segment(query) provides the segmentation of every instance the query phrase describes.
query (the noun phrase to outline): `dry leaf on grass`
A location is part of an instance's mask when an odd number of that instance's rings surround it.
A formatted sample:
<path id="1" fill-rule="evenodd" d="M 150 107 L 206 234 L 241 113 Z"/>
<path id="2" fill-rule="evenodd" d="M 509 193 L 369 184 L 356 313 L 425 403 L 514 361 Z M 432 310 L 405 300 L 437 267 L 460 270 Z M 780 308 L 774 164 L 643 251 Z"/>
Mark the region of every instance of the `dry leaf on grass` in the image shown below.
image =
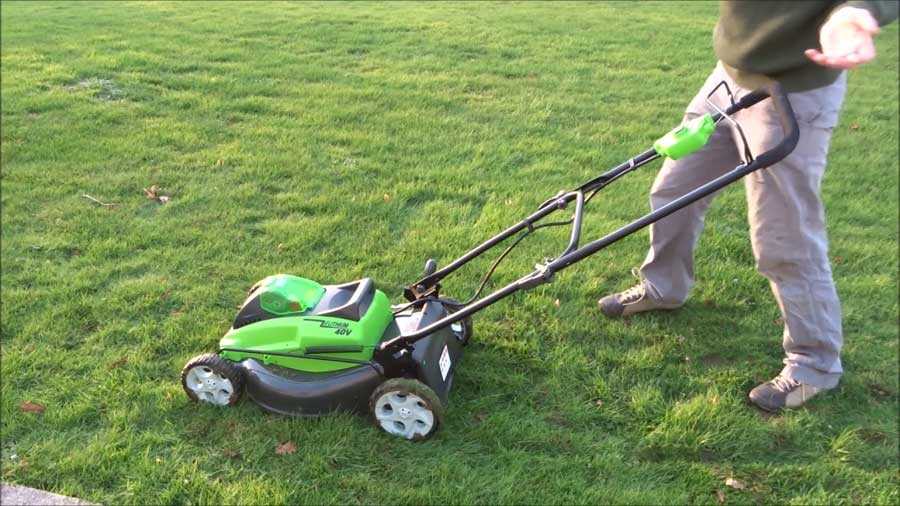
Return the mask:
<path id="1" fill-rule="evenodd" d="M 561 304 L 560 299 L 556 298 L 558 299 L 555 299 L 554 304 L 557 308 L 559 308 Z"/>
<path id="2" fill-rule="evenodd" d="M 721 490 L 716 490 L 717 502 L 720 504 L 724 504 L 726 499 L 725 493 Z"/>
<path id="3" fill-rule="evenodd" d="M 742 482 L 736 479 L 730 477 L 725 480 L 725 485 L 734 489 L 738 490 L 742 490 L 746 489 L 746 485 Z"/>
<path id="4" fill-rule="evenodd" d="M 242 456 L 241 452 L 237 451 L 238 450 L 228 449 L 227 448 L 223 450 L 223 454 L 226 458 L 235 460 L 239 460 L 243 457 Z"/>
<path id="5" fill-rule="evenodd" d="M 45 411 L 45 406 L 40 404 L 29 401 L 24 401 L 20 406 L 20 411 L 28 413 L 35 413 L 40 414 Z"/>
<path id="6" fill-rule="evenodd" d="M 163 204 L 167 203 L 170 199 L 170 197 L 165 195 L 161 195 L 160 192 L 161 190 L 158 185 L 153 185 L 148 188 L 144 188 L 143 190 L 148 199 L 155 200 Z"/>
<path id="7" fill-rule="evenodd" d="M 287 441 L 276 446 L 275 453 L 279 455 L 291 454 L 295 453 L 297 448 L 295 444 L 291 441 Z"/>
<path id="8" fill-rule="evenodd" d="M 115 369 L 121 366 L 126 364 L 128 362 L 128 358 L 127 356 L 123 356 L 109 364 L 108 367 L 109 370 Z"/>

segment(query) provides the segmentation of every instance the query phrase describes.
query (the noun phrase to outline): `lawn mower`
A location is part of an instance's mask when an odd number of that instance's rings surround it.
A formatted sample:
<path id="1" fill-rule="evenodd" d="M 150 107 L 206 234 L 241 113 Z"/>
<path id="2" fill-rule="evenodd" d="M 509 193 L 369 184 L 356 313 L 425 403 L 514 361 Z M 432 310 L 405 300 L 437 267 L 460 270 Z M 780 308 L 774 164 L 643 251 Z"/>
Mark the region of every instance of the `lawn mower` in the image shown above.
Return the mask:
<path id="1" fill-rule="evenodd" d="M 752 92 L 737 100 L 723 81 L 730 104 L 723 110 L 707 98 L 713 112 L 687 121 L 655 142 L 653 147 L 572 190 L 562 191 L 542 203 L 533 213 L 439 269 L 434 259 L 427 260 L 422 278 L 404 288 L 405 303 L 392 306 L 387 296 L 368 278 L 342 284 L 323 285 L 309 279 L 283 274 L 270 276 L 253 285 L 226 335 L 220 339 L 218 352 L 196 356 L 183 367 L 182 386 L 190 399 L 221 406 L 235 405 L 245 390 L 252 400 L 266 410 L 287 415 L 315 416 L 341 410 L 371 415 L 376 425 L 390 434 L 414 441 L 430 438 L 441 425 L 456 369 L 473 332 L 471 315 L 515 293 L 550 282 L 555 273 L 759 169 L 766 168 L 786 157 L 798 143 L 799 129 L 789 101 L 776 83 Z M 682 158 L 704 147 L 719 122 L 726 120 L 741 133 L 745 148 L 744 161 L 737 167 L 607 235 L 579 247 L 584 207 L 595 194 L 617 179 L 661 157 Z M 538 263 L 533 271 L 486 296 L 480 295 L 497 266 L 522 239 L 543 227 L 571 225 L 568 244 L 558 256 Z M 784 133 L 781 143 L 754 159 L 733 115 L 770 97 Z M 492 264 L 474 295 L 464 302 L 442 296 L 440 282 L 454 271 L 513 236 L 517 236 Z M 574 210 L 568 219 L 552 222 L 543 219 L 567 208 L 574 202 Z"/>

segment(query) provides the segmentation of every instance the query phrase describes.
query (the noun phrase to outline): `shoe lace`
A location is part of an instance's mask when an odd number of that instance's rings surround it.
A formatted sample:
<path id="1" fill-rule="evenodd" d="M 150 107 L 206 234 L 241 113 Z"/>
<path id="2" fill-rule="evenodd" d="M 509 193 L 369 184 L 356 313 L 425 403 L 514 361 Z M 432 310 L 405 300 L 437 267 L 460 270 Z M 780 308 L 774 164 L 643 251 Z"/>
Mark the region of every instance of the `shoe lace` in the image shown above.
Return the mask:
<path id="1" fill-rule="evenodd" d="M 623 304 L 631 303 L 636 301 L 643 297 L 645 293 L 644 287 L 642 283 L 640 283 L 624 291 L 620 297 L 620 302 Z"/>
<path id="2" fill-rule="evenodd" d="M 791 391 L 800 385 L 800 383 L 783 375 L 779 375 L 772 380 L 771 383 L 775 388 L 781 392 L 785 392 L 786 393 Z"/>

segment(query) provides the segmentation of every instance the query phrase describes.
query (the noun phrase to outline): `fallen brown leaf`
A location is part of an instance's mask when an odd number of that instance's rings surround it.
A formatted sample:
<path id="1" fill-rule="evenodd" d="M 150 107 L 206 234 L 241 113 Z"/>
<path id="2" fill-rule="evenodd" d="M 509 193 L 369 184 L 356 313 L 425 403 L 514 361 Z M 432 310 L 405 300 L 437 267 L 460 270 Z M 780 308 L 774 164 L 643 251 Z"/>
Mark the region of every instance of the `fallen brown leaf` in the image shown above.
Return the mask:
<path id="1" fill-rule="evenodd" d="M 128 358 L 127 356 L 123 356 L 109 364 L 108 367 L 109 370 L 115 369 L 124 365 L 128 362 Z"/>
<path id="2" fill-rule="evenodd" d="M 603 400 L 598 398 L 599 399 L 596 399 L 594 403 L 596 407 L 602 407 L 603 405 Z"/>
<path id="3" fill-rule="evenodd" d="M 287 441 L 276 446 L 275 453 L 281 455 L 291 454 L 295 453 L 297 448 L 295 444 L 291 441 Z"/>
<path id="4" fill-rule="evenodd" d="M 40 414 L 45 411 L 45 406 L 40 404 L 29 401 L 24 401 L 20 406 L 20 411 L 28 413 L 35 413 Z"/>
<path id="5" fill-rule="evenodd" d="M 157 185 L 152 185 L 148 188 L 144 188 L 143 190 L 148 199 L 157 201 L 163 204 L 167 203 L 170 199 L 170 197 L 165 195 L 160 194 L 161 188 Z"/>
<path id="6" fill-rule="evenodd" d="M 861 127 L 860 126 L 858 123 L 854 122 L 849 125 L 849 129 L 852 130 L 857 130 Z"/>
<path id="7" fill-rule="evenodd" d="M 383 199 L 386 203 L 387 202 L 391 200 L 391 196 L 387 193 L 383 195 Z"/>
<path id="8" fill-rule="evenodd" d="M 878 384 L 874 383 L 868 383 L 867 385 L 871 391 L 873 393 L 881 397 L 887 397 L 891 395 L 891 392 L 884 387 Z"/>
<path id="9" fill-rule="evenodd" d="M 746 489 L 746 485 L 742 482 L 736 479 L 730 477 L 725 480 L 725 485 L 734 489 L 738 490 L 742 490 Z"/>
<path id="10" fill-rule="evenodd" d="M 223 455 L 227 458 L 235 460 L 240 460 L 242 457 L 242 455 L 238 450 L 228 449 L 227 448 L 223 450 Z"/>
<path id="11" fill-rule="evenodd" d="M 557 308 L 559 308 L 561 304 L 560 299 L 556 298 L 558 299 L 555 299 L 554 304 Z"/>
<path id="12" fill-rule="evenodd" d="M 720 504 L 724 504 L 726 499 L 725 494 L 722 490 L 716 490 L 716 494 L 718 503 Z"/>

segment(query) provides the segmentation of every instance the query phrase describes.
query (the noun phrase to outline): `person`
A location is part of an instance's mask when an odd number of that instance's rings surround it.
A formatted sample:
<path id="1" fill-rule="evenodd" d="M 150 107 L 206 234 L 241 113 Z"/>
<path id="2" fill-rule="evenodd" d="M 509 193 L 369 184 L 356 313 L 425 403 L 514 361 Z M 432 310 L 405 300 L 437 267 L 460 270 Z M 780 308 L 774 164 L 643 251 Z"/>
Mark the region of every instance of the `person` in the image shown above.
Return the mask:
<path id="1" fill-rule="evenodd" d="M 718 63 L 686 111 L 685 121 L 713 111 L 706 103 L 707 95 L 724 80 L 737 97 L 773 79 L 780 83 L 793 107 L 800 127 L 799 144 L 787 158 L 771 167 L 745 177 L 751 240 L 757 271 L 768 279 L 783 318 L 784 367 L 775 378 L 754 388 L 748 396 L 755 405 L 770 412 L 802 405 L 812 397 L 837 385 L 842 372 L 840 356 L 842 341 L 841 310 L 828 257 L 824 211 L 820 190 L 832 129 L 836 126 L 846 87 L 846 71 L 875 59 L 873 37 L 883 25 L 897 18 L 898 1 L 783 1 L 775 2 L 721 1 L 713 40 Z M 704 214 L 712 201 L 711 195 L 651 225 L 649 251 L 640 269 L 638 285 L 599 299 L 599 308 L 606 317 L 622 317 L 648 311 L 679 308 L 684 303 L 694 282 L 693 251 L 703 227 Z M 656 209 L 741 163 L 744 151 L 741 137 L 723 121 L 703 150 L 677 161 L 666 160 L 653 184 L 650 197 L 651 207 Z M 752 153 L 761 153 L 774 146 L 784 136 L 770 100 L 736 114 Z"/>

